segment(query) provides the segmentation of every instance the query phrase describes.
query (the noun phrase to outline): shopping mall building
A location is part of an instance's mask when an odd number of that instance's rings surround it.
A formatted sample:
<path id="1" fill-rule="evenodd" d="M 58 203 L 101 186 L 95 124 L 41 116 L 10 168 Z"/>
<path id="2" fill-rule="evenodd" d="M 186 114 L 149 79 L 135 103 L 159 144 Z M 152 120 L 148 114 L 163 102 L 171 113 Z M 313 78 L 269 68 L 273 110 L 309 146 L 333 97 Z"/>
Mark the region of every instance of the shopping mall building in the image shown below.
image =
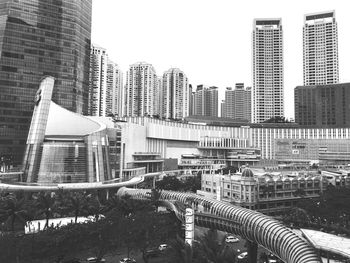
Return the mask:
<path id="1" fill-rule="evenodd" d="M 256 165 L 257 163 L 306 164 L 313 162 L 336 164 L 350 164 L 350 128 L 307 128 L 294 125 L 264 124 L 232 124 L 189 123 L 169 121 L 146 117 L 129 117 L 116 119 L 101 117 L 89 117 L 76 114 L 61 107 L 51 101 L 52 93 L 54 86 L 54 78 L 47 77 L 42 80 L 36 96 L 36 103 L 29 132 L 24 162 L 24 176 L 27 182 L 36 182 L 41 184 L 79 182 L 100 182 L 117 178 L 127 179 L 140 174 L 172 169 L 204 170 L 221 168 L 227 166 Z"/>

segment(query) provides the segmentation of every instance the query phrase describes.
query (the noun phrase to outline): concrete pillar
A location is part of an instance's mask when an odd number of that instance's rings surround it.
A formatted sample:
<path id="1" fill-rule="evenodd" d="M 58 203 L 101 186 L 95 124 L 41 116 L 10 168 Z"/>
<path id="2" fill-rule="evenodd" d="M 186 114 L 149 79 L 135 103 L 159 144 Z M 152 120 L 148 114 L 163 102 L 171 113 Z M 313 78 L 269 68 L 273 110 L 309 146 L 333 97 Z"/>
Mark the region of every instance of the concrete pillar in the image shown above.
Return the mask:
<path id="1" fill-rule="evenodd" d="M 153 185 L 152 186 L 154 190 L 156 187 L 156 176 L 153 176 Z"/>
<path id="2" fill-rule="evenodd" d="M 258 246 L 257 243 L 251 242 L 252 241 L 247 241 L 247 245 L 248 259 L 248 263 L 256 263 L 257 261 L 257 250 Z"/>

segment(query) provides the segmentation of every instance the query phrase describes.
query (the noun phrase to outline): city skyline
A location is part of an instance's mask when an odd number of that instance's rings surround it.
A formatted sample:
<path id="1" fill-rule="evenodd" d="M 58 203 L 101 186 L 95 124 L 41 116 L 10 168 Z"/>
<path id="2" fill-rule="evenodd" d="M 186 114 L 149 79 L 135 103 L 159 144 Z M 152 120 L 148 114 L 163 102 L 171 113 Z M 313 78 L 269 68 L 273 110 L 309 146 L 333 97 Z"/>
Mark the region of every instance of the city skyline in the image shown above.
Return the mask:
<path id="1" fill-rule="evenodd" d="M 142 2 L 137 0 L 116 3 L 108 0 L 93 2 L 92 41 L 106 48 L 114 61 L 120 65 L 122 71 L 125 72 L 131 64 L 142 61 L 152 64 L 158 76 L 171 67 L 181 68 L 188 75 L 189 83 L 195 86 L 201 84 L 219 87 L 219 100 L 223 99 L 226 87 L 234 87 L 235 82 L 243 82 L 247 86 L 252 86 L 252 58 L 251 29 L 254 18 L 283 18 L 284 43 L 285 113 L 286 117 L 294 117 L 294 103 L 293 96 L 294 88 L 303 83 L 303 33 L 304 15 L 311 13 L 335 10 L 338 25 L 339 45 L 339 74 L 341 83 L 350 81 L 346 73 L 350 67 L 349 52 L 345 47 L 350 45 L 350 39 L 346 33 L 349 29 L 350 19 L 346 13 L 346 6 L 344 2 L 310 1 L 297 5 L 293 2 L 288 2 L 283 5 L 276 1 L 270 1 L 262 3 L 253 0 L 249 5 L 236 4 L 231 1 L 222 1 L 218 4 L 207 1 L 201 1 L 200 5 L 196 1 L 180 3 L 174 6 L 167 2 L 150 1 Z M 118 28 L 117 33 L 111 34 L 107 25 L 114 25 Z M 147 18 L 147 31 L 140 27 L 144 22 Z M 180 37 L 173 38 L 177 29 L 181 31 Z M 168 13 L 170 5 L 173 11 Z M 142 42 L 141 49 L 139 44 L 140 38 Z"/>

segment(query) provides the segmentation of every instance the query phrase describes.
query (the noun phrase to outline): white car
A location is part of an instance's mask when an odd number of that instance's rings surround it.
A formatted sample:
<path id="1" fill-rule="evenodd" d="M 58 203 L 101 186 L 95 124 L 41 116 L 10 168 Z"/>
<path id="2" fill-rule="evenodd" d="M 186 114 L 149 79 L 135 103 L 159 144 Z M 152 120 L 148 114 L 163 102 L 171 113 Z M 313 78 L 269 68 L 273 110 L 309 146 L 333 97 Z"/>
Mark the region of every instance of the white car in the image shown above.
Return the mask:
<path id="1" fill-rule="evenodd" d="M 167 249 L 168 247 L 168 245 L 166 244 L 162 244 L 160 245 L 159 245 L 158 249 L 160 250 L 158 251 L 163 251 Z"/>
<path id="2" fill-rule="evenodd" d="M 239 254 L 237 258 L 240 259 L 246 259 L 248 256 L 248 252 L 244 252 L 240 254 L 240 256 Z"/>
<path id="3" fill-rule="evenodd" d="M 94 263 L 97 262 L 97 258 L 95 257 L 89 257 L 91 258 L 87 258 L 86 261 L 90 263 Z M 98 262 L 104 263 L 107 261 L 103 258 Z"/>
<path id="4" fill-rule="evenodd" d="M 128 258 L 124 258 L 119 261 L 121 263 L 136 263 L 136 260 L 134 259 Z"/>
<path id="5" fill-rule="evenodd" d="M 225 240 L 226 243 L 235 243 L 239 242 L 239 239 L 237 237 L 230 235 L 231 236 L 227 236 Z"/>

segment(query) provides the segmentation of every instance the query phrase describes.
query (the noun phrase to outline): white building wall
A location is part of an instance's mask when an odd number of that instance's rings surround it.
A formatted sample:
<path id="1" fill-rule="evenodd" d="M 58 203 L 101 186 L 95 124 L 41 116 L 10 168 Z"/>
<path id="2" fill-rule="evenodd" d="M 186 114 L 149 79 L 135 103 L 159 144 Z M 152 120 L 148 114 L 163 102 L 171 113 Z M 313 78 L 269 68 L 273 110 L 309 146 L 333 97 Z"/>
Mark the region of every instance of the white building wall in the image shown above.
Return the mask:
<path id="1" fill-rule="evenodd" d="M 126 144 L 126 155 L 130 156 L 135 152 L 160 152 L 163 158 L 180 158 L 181 154 L 199 154 L 198 146 L 202 143 L 210 142 L 223 147 L 240 147 L 259 148 L 261 151 L 262 159 L 275 159 L 275 139 L 303 139 L 307 140 L 322 139 L 334 140 L 339 139 L 350 140 L 350 128 L 324 128 L 320 129 L 312 128 L 283 128 L 279 127 L 271 128 L 232 127 L 207 126 L 165 121 L 148 118 L 125 118 L 128 122 L 124 125 L 128 128 L 123 128 L 123 140 Z"/>
<path id="2" fill-rule="evenodd" d="M 122 131 L 122 146 L 124 153 L 123 152 L 124 158 L 124 166 L 128 163 L 133 161 L 133 157 L 132 155 L 136 152 L 147 152 L 147 144 L 146 127 L 141 125 L 139 125 L 132 123 L 123 123 L 122 125 L 121 123 Z"/>

